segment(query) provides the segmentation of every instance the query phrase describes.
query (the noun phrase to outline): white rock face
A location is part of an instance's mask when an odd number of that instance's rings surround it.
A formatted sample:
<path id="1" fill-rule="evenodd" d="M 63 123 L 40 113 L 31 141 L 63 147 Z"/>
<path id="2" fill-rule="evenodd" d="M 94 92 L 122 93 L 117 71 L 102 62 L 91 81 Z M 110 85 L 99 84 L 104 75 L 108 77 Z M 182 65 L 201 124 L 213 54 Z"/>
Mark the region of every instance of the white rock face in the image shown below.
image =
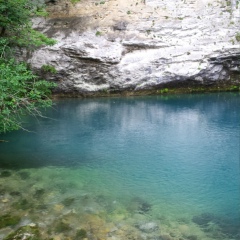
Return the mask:
<path id="1" fill-rule="evenodd" d="M 46 47 L 35 51 L 29 61 L 35 70 L 39 71 L 43 65 L 50 65 L 56 68 L 57 74 L 46 73 L 42 75 L 47 78 L 59 82 L 57 91 L 83 93 L 101 91 L 112 91 L 152 89 L 170 85 L 195 84 L 201 84 L 205 85 L 222 83 L 228 81 L 236 81 L 236 77 L 240 72 L 240 44 L 235 37 L 240 30 L 240 4 L 235 0 L 230 1 L 220 0 L 127 0 L 82 0 L 75 4 L 65 0 L 48 1 L 48 8 L 51 14 L 49 19 L 34 19 L 34 26 L 57 40 L 57 44 L 51 47 Z"/>

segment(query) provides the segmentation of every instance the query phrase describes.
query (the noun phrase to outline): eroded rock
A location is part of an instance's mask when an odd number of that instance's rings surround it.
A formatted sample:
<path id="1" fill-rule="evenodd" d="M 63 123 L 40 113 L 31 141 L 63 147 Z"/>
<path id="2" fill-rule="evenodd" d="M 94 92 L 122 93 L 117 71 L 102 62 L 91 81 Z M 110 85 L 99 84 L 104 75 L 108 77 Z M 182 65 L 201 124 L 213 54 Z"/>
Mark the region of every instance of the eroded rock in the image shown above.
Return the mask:
<path id="1" fill-rule="evenodd" d="M 236 36 L 239 31 L 240 14 L 239 9 L 239 2 L 234 1 L 230 4 L 213 0 L 204 1 L 200 0 L 172 1 L 165 0 L 161 1 L 153 0 L 144 1 L 110 0 L 102 2 L 82 0 L 73 4 L 68 0 L 49 1 L 48 8 L 51 17 L 47 19 L 39 18 L 34 20 L 34 27 L 44 32 L 58 41 L 57 45 L 50 47 L 45 47 L 34 52 L 29 60 L 34 70 L 47 79 L 58 83 L 58 87 L 55 91 L 61 93 L 84 94 L 97 92 L 136 91 L 166 87 L 193 86 L 205 86 L 227 84 L 238 85 L 240 70 L 240 51 Z M 40 70 L 43 65 L 50 65 L 56 69 L 56 73 L 45 73 Z"/>

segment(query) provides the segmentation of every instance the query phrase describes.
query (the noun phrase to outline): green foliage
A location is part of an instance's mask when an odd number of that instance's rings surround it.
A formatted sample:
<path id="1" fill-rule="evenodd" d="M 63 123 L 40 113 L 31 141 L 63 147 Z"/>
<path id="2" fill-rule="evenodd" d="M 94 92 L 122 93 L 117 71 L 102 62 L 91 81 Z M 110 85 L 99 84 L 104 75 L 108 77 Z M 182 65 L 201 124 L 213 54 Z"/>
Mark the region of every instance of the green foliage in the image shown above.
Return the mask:
<path id="1" fill-rule="evenodd" d="M 230 87 L 230 90 L 233 91 L 240 91 L 240 86 L 234 85 Z"/>
<path id="2" fill-rule="evenodd" d="M 44 15 L 48 14 L 42 9 L 44 8 L 34 5 L 33 1 L 27 0 L 0 0 L 0 37 L 4 37 L 8 40 L 8 44 L 11 45 L 25 47 L 37 46 L 46 45 L 53 45 L 56 41 L 48 38 L 43 34 L 37 31 L 32 29 L 31 17 L 35 16 Z"/>
<path id="3" fill-rule="evenodd" d="M 54 74 L 58 73 L 57 72 L 57 71 L 54 66 L 48 65 L 44 65 L 41 67 L 44 72 L 48 72 Z"/>
<path id="4" fill-rule="evenodd" d="M 101 36 L 103 34 L 99 31 L 97 31 L 95 35 L 97 36 Z"/>
<path id="5" fill-rule="evenodd" d="M 29 49 L 43 45 L 53 45 L 55 40 L 47 38 L 45 35 L 32 29 L 31 18 L 36 15 L 41 16 L 47 14 L 43 7 L 35 4 L 30 0 L 0 0 L 0 134 L 5 132 L 22 128 L 21 117 L 26 114 L 37 116 L 42 116 L 39 109 L 43 107 L 49 107 L 52 103 L 48 96 L 51 94 L 51 88 L 55 86 L 55 84 L 40 80 L 29 69 L 25 63 L 18 62 L 14 57 L 14 50 L 17 47 L 23 47 Z M 49 71 L 54 71 L 54 68 L 50 68 Z"/>
<path id="6" fill-rule="evenodd" d="M 82 1 L 80 0 L 71 0 L 71 3 L 76 4 L 76 3 Z"/>
<path id="7" fill-rule="evenodd" d="M 21 123 L 20 119 L 23 115 L 28 114 L 37 116 L 41 116 L 41 112 L 39 111 L 39 107 L 47 107 L 51 106 L 51 100 L 48 98 L 51 92 L 50 89 L 56 85 L 46 81 L 39 81 L 35 75 L 29 70 L 27 68 L 26 64 L 22 63 L 16 63 L 14 59 L 4 61 L 3 58 L 0 62 L 0 134 L 7 131 L 16 130 L 21 128 Z"/>
<path id="8" fill-rule="evenodd" d="M 160 94 L 168 93 L 169 91 L 169 89 L 167 88 L 165 88 L 158 91 Z"/>

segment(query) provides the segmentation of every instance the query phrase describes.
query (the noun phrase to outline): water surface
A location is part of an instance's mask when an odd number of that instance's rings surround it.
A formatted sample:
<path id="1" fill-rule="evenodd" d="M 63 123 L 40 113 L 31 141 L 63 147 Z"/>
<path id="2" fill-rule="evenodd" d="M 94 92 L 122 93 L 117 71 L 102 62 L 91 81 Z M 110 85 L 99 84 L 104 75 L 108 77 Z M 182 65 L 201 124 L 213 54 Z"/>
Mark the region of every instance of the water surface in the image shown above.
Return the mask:
<path id="1" fill-rule="evenodd" d="M 240 94 L 225 94 L 187 95 L 98 99 L 71 99 L 57 101 L 53 109 L 47 110 L 45 119 L 31 119 L 25 126 L 33 132 L 14 132 L 1 136 L 10 143 L 0 144 L 0 167 L 2 172 L 7 171 L 12 175 L 0 178 L 0 188 L 4 189 L 1 198 L 9 200 L 1 205 L 4 213 L 16 211 L 15 203 L 28 199 L 32 204 L 26 207 L 18 205 L 17 210 L 22 217 L 20 224 L 36 222 L 43 230 L 49 228 L 54 229 L 48 235 L 54 237 L 57 233 L 56 220 L 60 217 L 71 226 L 71 230 L 64 231 L 65 236 L 74 236 L 76 228 L 85 228 L 89 239 L 137 239 L 205 239 L 239 239 L 240 215 L 239 144 Z M 12 191 L 21 192 L 18 196 L 12 197 Z M 5 232 L 0 230 L 0 239 L 4 237 Z M 79 216 L 85 216 L 80 221 Z"/>

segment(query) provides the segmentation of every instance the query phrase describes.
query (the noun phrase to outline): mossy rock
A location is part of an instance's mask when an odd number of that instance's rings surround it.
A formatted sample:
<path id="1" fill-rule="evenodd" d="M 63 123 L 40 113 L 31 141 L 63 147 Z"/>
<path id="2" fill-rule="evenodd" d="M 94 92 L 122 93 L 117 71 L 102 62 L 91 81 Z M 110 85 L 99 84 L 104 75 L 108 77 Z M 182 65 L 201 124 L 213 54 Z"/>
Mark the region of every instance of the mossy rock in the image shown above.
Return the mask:
<path id="1" fill-rule="evenodd" d="M 13 226 L 19 223 L 19 222 L 21 218 L 18 216 L 14 216 L 9 214 L 5 214 L 5 215 L 0 216 L 0 229 L 8 226 Z"/>
<path id="2" fill-rule="evenodd" d="M 25 210 L 29 209 L 34 208 L 34 203 L 33 203 L 28 200 L 24 198 L 24 199 L 21 200 L 15 203 L 14 202 L 12 206 L 17 209 Z"/>
<path id="3" fill-rule="evenodd" d="M 81 229 L 77 231 L 75 239 L 78 240 L 84 239 L 87 238 L 87 231 L 85 229 Z"/>
<path id="4" fill-rule="evenodd" d="M 41 235 L 40 237 L 40 232 L 38 228 L 39 227 L 24 226 L 17 229 L 17 230 L 10 234 L 5 238 L 3 240 L 36 240 L 42 240 Z"/>
<path id="5" fill-rule="evenodd" d="M 61 221 L 57 222 L 57 223 L 54 230 L 56 231 L 54 232 L 61 233 L 72 230 L 72 229 L 69 224 L 62 221 Z"/>

